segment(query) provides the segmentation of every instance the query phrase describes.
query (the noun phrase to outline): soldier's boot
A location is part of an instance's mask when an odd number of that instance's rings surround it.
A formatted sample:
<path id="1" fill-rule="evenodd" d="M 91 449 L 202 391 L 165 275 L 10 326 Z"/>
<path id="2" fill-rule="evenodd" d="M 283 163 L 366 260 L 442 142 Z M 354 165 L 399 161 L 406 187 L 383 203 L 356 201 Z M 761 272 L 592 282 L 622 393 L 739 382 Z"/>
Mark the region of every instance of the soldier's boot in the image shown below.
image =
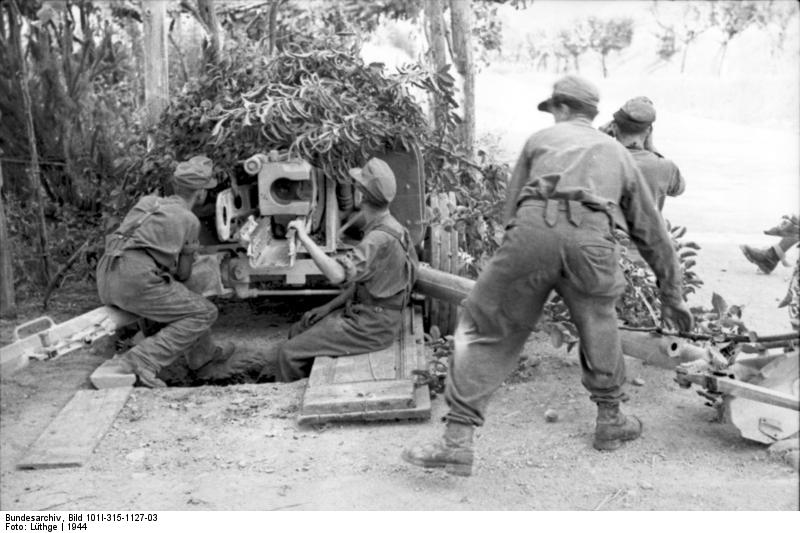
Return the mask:
<path id="1" fill-rule="evenodd" d="M 746 259 L 757 266 L 764 274 L 770 274 L 776 267 L 780 259 L 776 251 L 771 247 L 764 249 L 758 249 L 745 245 L 741 245 L 740 247 Z"/>
<path id="2" fill-rule="evenodd" d="M 157 370 L 153 369 L 136 355 L 128 351 L 114 358 L 119 364 L 123 373 L 131 373 L 136 375 L 140 384 L 150 388 L 163 388 L 167 386 L 166 383 L 157 377 Z"/>
<path id="3" fill-rule="evenodd" d="M 447 423 L 442 439 L 433 443 L 405 449 L 402 454 L 402 458 L 407 462 L 425 468 L 443 468 L 447 473 L 460 476 L 471 476 L 474 457 L 473 446 L 474 426 L 456 423 L 451 421 Z"/>
<path id="4" fill-rule="evenodd" d="M 779 224 L 769 229 L 764 231 L 764 234 L 773 236 L 788 237 L 793 237 L 797 238 L 800 227 L 800 221 L 796 215 L 784 216 Z"/>
<path id="5" fill-rule="evenodd" d="M 215 348 L 214 355 L 212 361 L 221 362 L 227 361 L 233 354 L 237 348 L 233 342 L 228 341 L 221 345 L 217 345 Z"/>
<path id="6" fill-rule="evenodd" d="M 593 445 L 595 449 L 603 451 L 611 451 L 619 448 L 623 442 L 639 438 L 642 432 L 642 423 L 637 417 L 624 415 L 620 410 L 618 403 L 608 402 L 598 402 L 598 411 Z"/>
<path id="7" fill-rule="evenodd" d="M 226 363 L 230 360 L 237 348 L 233 342 L 229 341 L 221 345 L 217 345 L 214 350 L 213 359 L 203 366 L 199 368 L 196 372 L 197 379 L 202 381 L 213 380 L 219 380 L 227 378 L 231 371 Z"/>

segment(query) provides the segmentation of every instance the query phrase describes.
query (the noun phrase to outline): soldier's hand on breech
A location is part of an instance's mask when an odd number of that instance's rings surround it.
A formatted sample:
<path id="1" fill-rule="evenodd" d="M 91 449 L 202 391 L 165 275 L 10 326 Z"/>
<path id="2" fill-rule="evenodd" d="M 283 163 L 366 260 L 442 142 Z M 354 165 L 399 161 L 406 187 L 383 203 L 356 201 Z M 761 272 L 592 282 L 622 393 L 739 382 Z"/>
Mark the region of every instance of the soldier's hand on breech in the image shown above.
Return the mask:
<path id="1" fill-rule="evenodd" d="M 662 321 L 671 326 L 672 327 L 677 327 L 678 331 L 683 331 L 687 332 L 693 330 L 694 321 L 693 317 L 689 309 L 684 302 L 679 303 L 674 303 L 670 304 L 666 303 L 662 304 L 661 313 Z"/>
<path id="2" fill-rule="evenodd" d="M 305 226 L 304 222 L 296 219 L 289 222 L 287 226 L 287 231 L 293 229 L 295 230 L 298 238 L 302 240 L 306 239 L 308 236 Z"/>

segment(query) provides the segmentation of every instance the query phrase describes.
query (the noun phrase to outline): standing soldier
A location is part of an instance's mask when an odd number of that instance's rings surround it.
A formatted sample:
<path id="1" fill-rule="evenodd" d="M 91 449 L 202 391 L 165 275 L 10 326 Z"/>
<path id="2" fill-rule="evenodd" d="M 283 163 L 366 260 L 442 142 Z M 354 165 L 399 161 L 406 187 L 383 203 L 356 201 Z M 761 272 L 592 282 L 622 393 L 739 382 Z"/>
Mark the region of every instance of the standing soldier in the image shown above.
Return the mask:
<path id="1" fill-rule="evenodd" d="M 418 259 L 408 232 L 389 212 L 389 205 L 396 195 L 395 177 L 387 163 L 374 157 L 362 168 L 349 171 L 363 197 L 361 212 L 365 223 L 364 236 L 360 243 L 343 257 L 335 259 L 327 255 L 308 235 L 302 221 L 292 221 L 288 227 L 296 230 L 297 236 L 321 271 L 332 283 L 345 285 L 345 291 L 325 305 L 307 312 L 300 321 L 291 328 L 289 339 L 278 350 L 279 381 L 294 381 L 308 376 L 315 357 L 356 355 L 386 348 L 394 341 L 403 322 L 403 309 L 408 302 L 411 288 L 415 280 Z"/>
<path id="2" fill-rule="evenodd" d="M 197 253 L 200 222 L 191 209 L 205 200 L 207 190 L 217 186 L 212 176 L 212 162 L 206 156 L 197 156 L 177 165 L 172 181 L 174 194 L 168 197 L 149 195 L 141 198 L 124 219 L 117 230 L 106 238 L 105 252 L 97 266 L 97 282 L 100 299 L 105 304 L 114 305 L 164 327 L 117 358 L 122 372 L 136 374 L 140 383 L 149 387 L 164 387 L 165 383 L 157 377 L 158 372 L 185 354 L 190 369 L 199 370 L 206 365 L 228 360 L 235 348 L 230 342 L 224 347 L 214 345 L 209 329 L 218 316 L 217 308 L 204 297 L 190 290 L 183 284 L 191 275 L 193 262 Z"/>
<path id="3" fill-rule="evenodd" d="M 656 205 L 660 212 L 663 208 L 666 196 L 678 196 L 685 191 L 685 180 L 676 164 L 656 151 L 652 144 L 653 124 L 656 118 L 656 112 L 653 102 L 647 97 L 641 96 L 630 99 L 618 110 L 614 113 L 612 121 L 599 129 L 614 137 L 628 149 L 642 174 L 644 180 L 651 192 Z"/>
<path id="4" fill-rule="evenodd" d="M 692 316 L 683 302 L 680 269 L 669 235 L 631 156 L 621 144 L 592 127 L 600 95 L 592 83 L 571 74 L 555 82 L 552 96 L 538 105 L 539 110 L 552 113 L 557 124 L 533 134 L 526 143 L 510 180 L 504 215 L 507 230 L 503 242 L 465 300 L 455 336 L 455 347 L 446 386 L 447 424 L 442 441 L 405 450 L 402 457 L 410 463 L 427 468 L 444 468 L 451 474 L 470 475 L 473 466 L 473 427 L 482 425 L 490 397 L 516 366 L 519 354 L 541 314 L 544 303 L 553 290 L 561 295 L 579 332 L 582 381 L 598 409 L 593 447 L 610 451 L 641 435 L 642 422 L 620 412 L 625 372 L 614 304 L 626 285 L 618 268 L 619 250 L 612 236 L 611 212 L 618 207 L 626 219 L 630 235 L 660 280 L 663 320 L 675 320 L 682 331 L 692 328 Z"/>

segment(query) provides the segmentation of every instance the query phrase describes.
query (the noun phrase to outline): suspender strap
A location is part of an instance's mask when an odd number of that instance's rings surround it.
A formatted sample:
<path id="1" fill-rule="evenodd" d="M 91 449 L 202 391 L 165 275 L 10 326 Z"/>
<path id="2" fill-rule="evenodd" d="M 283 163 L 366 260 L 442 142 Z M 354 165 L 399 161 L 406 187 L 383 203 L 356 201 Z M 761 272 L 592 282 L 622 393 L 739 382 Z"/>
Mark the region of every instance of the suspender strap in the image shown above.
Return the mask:
<path id="1" fill-rule="evenodd" d="M 141 227 L 143 223 L 159 210 L 161 207 L 160 203 L 156 200 L 154 205 L 151 209 L 147 211 L 124 232 L 113 232 L 110 237 L 118 239 L 113 248 L 113 250 L 109 255 L 113 257 L 119 257 L 126 249 L 127 244 L 137 230 Z"/>
<path id="2" fill-rule="evenodd" d="M 126 240 L 131 238 L 135 232 L 144 222 L 160 209 L 161 206 L 159 202 L 156 200 L 154 205 L 151 210 L 146 211 L 143 216 L 134 223 L 128 230 L 123 233 L 115 232 L 118 236 L 119 235 Z"/>
<path id="3" fill-rule="evenodd" d="M 407 232 L 402 232 L 383 224 L 379 224 L 372 230 L 379 230 L 395 238 L 400 243 L 405 255 L 405 262 L 404 266 L 407 276 L 407 284 L 403 291 L 402 308 L 405 308 L 410 298 L 411 287 L 414 283 L 414 271 L 409 252 L 409 244 L 407 238 Z"/>

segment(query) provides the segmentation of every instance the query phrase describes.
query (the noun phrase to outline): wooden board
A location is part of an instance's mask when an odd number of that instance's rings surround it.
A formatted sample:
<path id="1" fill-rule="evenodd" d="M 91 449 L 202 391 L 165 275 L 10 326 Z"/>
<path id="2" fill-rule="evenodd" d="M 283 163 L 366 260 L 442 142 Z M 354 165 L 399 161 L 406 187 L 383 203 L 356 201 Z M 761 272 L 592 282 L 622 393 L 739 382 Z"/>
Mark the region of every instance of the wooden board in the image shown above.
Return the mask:
<path id="1" fill-rule="evenodd" d="M 75 395 L 32 445 L 23 460 L 18 463 L 17 469 L 38 469 L 72 467 L 78 467 L 83 465 L 103 437 L 118 413 L 125 404 L 132 390 L 132 386 L 99 390 L 80 390 Z"/>
<path id="2" fill-rule="evenodd" d="M 340 357 L 316 357 L 304 395 L 301 413 L 298 419 L 298 423 L 318 423 L 334 421 L 430 418 L 430 400 L 428 386 L 415 387 L 412 370 L 422 367 L 424 359 L 424 346 L 421 312 L 407 309 L 404 315 L 404 325 L 393 345 L 385 349 L 356 356 Z"/>

